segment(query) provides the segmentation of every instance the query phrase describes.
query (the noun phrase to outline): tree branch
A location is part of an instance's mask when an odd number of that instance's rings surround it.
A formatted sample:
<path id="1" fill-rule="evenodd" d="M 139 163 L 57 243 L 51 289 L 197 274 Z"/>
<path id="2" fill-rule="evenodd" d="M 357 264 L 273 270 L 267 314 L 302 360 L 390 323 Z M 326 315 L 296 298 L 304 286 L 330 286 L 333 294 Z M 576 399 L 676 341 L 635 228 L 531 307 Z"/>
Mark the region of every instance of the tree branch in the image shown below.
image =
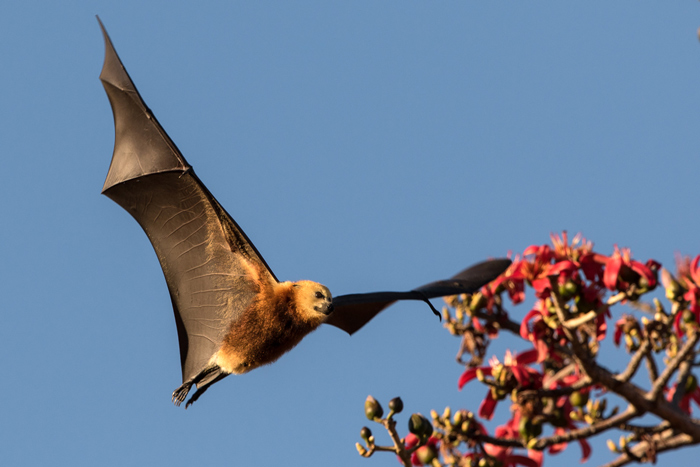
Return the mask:
<path id="1" fill-rule="evenodd" d="M 697 441 L 687 434 L 681 434 L 673 435 L 673 430 L 669 430 L 663 434 L 655 436 L 649 441 L 643 441 L 631 448 L 613 461 L 602 467 L 620 467 L 632 462 L 649 461 L 653 459 L 647 459 L 646 455 L 652 448 L 654 456 L 658 453 L 683 446 L 697 444 Z"/>
<path id="2" fill-rule="evenodd" d="M 659 396 L 669 380 L 678 368 L 681 363 L 688 358 L 694 347 L 700 339 L 700 332 L 694 332 L 689 338 L 678 354 L 672 359 L 659 377 L 654 383 L 652 388 L 649 393 L 648 398 L 651 400 L 655 400 Z"/>

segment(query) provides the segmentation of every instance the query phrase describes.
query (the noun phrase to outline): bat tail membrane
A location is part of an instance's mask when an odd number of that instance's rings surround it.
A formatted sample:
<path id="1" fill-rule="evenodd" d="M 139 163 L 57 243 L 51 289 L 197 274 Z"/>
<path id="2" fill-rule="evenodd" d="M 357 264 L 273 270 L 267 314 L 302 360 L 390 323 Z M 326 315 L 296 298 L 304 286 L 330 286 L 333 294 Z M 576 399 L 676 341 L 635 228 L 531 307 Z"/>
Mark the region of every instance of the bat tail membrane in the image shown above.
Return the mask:
<path id="1" fill-rule="evenodd" d="M 115 185 L 148 174 L 172 171 L 186 172 L 190 167 L 176 146 L 163 129 L 140 95 L 119 57 L 104 26 L 98 17 L 105 43 L 105 58 L 100 77 L 112 107 L 115 126 L 115 145 L 111 165 L 103 187 L 103 193 Z"/>

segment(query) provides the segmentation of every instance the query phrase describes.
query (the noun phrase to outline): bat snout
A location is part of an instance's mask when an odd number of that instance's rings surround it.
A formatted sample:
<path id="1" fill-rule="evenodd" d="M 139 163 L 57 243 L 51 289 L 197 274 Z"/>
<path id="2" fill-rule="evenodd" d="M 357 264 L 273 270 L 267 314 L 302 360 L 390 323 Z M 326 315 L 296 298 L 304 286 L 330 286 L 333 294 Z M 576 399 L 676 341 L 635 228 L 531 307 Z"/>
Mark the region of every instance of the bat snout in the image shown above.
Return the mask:
<path id="1" fill-rule="evenodd" d="M 321 305 L 314 307 L 315 310 L 325 315 L 326 316 L 330 315 L 333 311 L 334 307 L 333 303 L 329 301 Z"/>

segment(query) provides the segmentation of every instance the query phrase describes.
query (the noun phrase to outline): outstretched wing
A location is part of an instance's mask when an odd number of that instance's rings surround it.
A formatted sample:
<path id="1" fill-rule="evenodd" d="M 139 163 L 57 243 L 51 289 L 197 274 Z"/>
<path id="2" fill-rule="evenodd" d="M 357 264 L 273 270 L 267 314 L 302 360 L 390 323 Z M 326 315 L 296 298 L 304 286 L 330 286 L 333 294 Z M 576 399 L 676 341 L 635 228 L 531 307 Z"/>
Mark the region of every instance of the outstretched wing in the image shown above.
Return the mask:
<path id="1" fill-rule="evenodd" d="M 180 345 L 183 382 L 198 374 L 218 349 L 227 330 L 246 308 L 259 290 L 259 281 L 277 281 L 262 257 L 242 230 L 205 187 L 145 104 L 121 62 L 101 21 L 106 48 L 105 61 L 100 77 L 112 107 L 115 124 L 115 146 L 111 164 L 102 192 L 125 209 L 137 220 L 148 236 L 160 261 L 172 300 Z"/>
<path id="2" fill-rule="evenodd" d="M 449 279 L 430 283 L 407 292 L 380 292 L 343 295 L 333 298 L 334 311 L 325 322 L 337 327 L 351 334 L 355 333 L 380 312 L 398 300 L 425 300 L 438 297 L 474 292 L 503 273 L 512 262 L 508 259 L 496 259 L 479 263 L 466 269 Z"/>

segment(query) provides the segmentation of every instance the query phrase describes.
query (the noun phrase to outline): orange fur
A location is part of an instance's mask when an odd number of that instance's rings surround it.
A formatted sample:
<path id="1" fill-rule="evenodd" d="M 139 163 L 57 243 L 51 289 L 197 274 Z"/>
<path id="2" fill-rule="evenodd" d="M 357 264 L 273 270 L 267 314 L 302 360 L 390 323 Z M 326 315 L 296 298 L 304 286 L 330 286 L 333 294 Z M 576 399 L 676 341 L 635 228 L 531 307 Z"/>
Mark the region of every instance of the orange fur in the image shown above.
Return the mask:
<path id="1" fill-rule="evenodd" d="M 306 300 L 298 300 L 297 292 L 311 285 L 322 287 L 318 284 L 306 281 L 295 284 L 290 282 L 276 283 L 263 283 L 258 275 L 255 281 L 259 287 L 258 296 L 237 320 L 232 325 L 215 357 L 215 361 L 224 372 L 240 374 L 273 362 L 300 342 L 302 338 L 319 326 L 325 319 L 324 315 L 309 308 Z"/>

